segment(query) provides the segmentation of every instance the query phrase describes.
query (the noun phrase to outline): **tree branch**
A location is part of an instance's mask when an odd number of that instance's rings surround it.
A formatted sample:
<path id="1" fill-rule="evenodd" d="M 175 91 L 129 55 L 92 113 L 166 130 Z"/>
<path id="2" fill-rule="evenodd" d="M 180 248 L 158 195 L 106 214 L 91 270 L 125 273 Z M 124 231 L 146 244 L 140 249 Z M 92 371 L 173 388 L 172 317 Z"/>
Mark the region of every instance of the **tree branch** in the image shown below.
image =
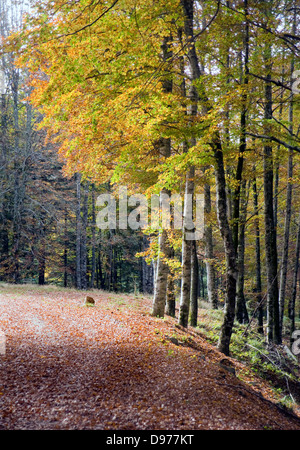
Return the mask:
<path id="1" fill-rule="evenodd" d="M 256 78 L 266 81 L 269 81 L 274 84 L 280 87 L 284 87 L 286 89 L 291 91 L 291 88 L 288 86 L 279 81 L 272 79 L 267 79 L 267 78 L 260 75 L 255 74 L 251 72 L 249 72 L 250 75 L 255 77 Z"/>
<path id="2" fill-rule="evenodd" d="M 300 153 L 300 147 L 291 145 L 285 142 L 280 139 L 273 136 L 259 135 L 253 133 L 247 132 L 245 133 L 248 135 L 256 138 L 270 140 L 276 142 L 281 145 L 291 150 L 294 150 Z"/>
<path id="3" fill-rule="evenodd" d="M 110 7 L 109 7 L 102 13 L 93 21 L 91 23 L 87 24 L 81 28 L 73 32 L 61 35 L 62 36 L 58 36 L 58 38 L 63 37 L 71 36 L 76 34 L 92 26 L 97 22 L 109 11 L 114 7 L 119 0 L 114 0 L 114 1 Z"/>

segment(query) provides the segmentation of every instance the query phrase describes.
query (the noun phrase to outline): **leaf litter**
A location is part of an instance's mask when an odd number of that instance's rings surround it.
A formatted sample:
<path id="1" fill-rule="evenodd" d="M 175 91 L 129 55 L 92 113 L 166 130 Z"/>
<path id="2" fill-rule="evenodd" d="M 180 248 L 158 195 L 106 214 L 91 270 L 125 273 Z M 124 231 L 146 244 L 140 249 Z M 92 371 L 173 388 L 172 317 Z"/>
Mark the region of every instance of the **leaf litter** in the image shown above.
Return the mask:
<path id="1" fill-rule="evenodd" d="M 277 408 L 275 395 L 263 380 L 257 379 L 253 385 L 240 380 L 237 374 L 246 372 L 247 368 L 237 361 L 227 358 L 236 370 L 228 372 L 221 363 L 225 358 L 213 346 L 191 330 L 182 330 L 173 318 L 159 319 L 151 316 L 151 299 L 147 297 L 136 297 L 93 291 L 88 294 L 95 298 L 96 307 L 83 307 L 84 293 L 70 289 L 61 289 L 53 287 L 12 286 L 1 283 L 0 288 L 0 329 L 5 333 L 6 341 L 5 355 L 0 355 L 0 429 L 49 429 L 162 430 L 231 429 L 300 429 L 300 417 Z"/>

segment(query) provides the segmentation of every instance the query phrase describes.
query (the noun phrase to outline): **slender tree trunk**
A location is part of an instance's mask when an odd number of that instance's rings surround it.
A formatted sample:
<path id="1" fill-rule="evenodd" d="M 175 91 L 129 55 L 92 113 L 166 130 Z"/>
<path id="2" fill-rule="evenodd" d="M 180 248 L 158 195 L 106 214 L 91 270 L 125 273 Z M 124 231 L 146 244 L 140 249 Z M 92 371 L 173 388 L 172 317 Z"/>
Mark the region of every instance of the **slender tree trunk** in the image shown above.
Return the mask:
<path id="1" fill-rule="evenodd" d="M 68 283 L 68 275 L 67 271 L 68 267 L 68 246 L 67 227 L 67 212 L 65 209 L 64 226 L 64 256 L 63 260 L 64 264 L 64 287 L 67 287 Z"/>
<path id="2" fill-rule="evenodd" d="M 153 300 L 152 315 L 162 317 L 164 318 L 167 293 L 168 272 L 169 272 L 168 266 L 164 260 L 167 256 L 168 248 L 168 244 L 167 233 L 165 229 L 161 229 L 159 236 L 159 254 L 156 269 L 156 273 L 154 276 L 154 295 Z M 157 144 L 161 155 L 165 158 L 169 157 L 171 154 L 171 142 L 170 138 L 161 138 Z M 161 48 L 162 50 L 162 59 L 165 64 L 172 57 L 172 53 L 169 47 L 169 38 L 165 37 Z M 172 81 L 164 76 L 162 82 L 164 92 L 168 93 L 172 92 Z M 160 194 L 160 210 L 163 203 L 163 196 L 166 195 L 170 196 L 170 191 L 164 188 L 163 188 Z"/>
<path id="3" fill-rule="evenodd" d="M 226 184 L 223 158 L 223 154 L 220 141 L 218 139 L 214 146 L 215 170 L 217 201 L 217 213 L 220 231 L 223 239 L 226 263 L 226 282 L 225 305 L 224 317 L 219 338 L 218 347 L 220 351 L 226 355 L 229 355 L 229 349 L 235 314 L 236 288 L 237 277 L 236 254 L 232 235 L 227 216 Z"/>
<path id="4" fill-rule="evenodd" d="M 46 259 L 46 252 L 45 233 L 45 229 L 43 225 L 40 231 L 39 254 L 38 261 L 38 284 L 40 285 L 44 285 L 45 283 L 45 279 Z"/>
<path id="5" fill-rule="evenodd" d="M 13 274 L 14 282 L 18 283 L 20 279 L 19 264 L 19 254 L 21 219 L 21 192 L 22 186 L 20 186 L 20 169 L 19 165 L 20 153 L 20 142 L 19 135 L 20 137 L 19 122 L 19 70 L 13 69 L 11 74 L 12 84 L 13 111 L 14 129 L 15 134 L 14 145 L 14 193 L 13 216 L 13 249 L 12 247 L 14 273 Z"/>
<path id="6" fill-rule="evenodd" d="M 109 236 L 110 240 L 109 251 L 109 266 L 108 285 L 108 290 L 111 291 L 113 290 L 113 281 L 114 261 L 114 252 L 113 241 L 114 231 L 113 229 L 109 229 Z"/>
<path id="7" fill-rule="evenodd" d="M 279 306 L 280 322 L 280 327 L 282 331 L 282 326 L 283 320 L 285 303 L 286 287 L 288 265 L 289 247 L 290 226 L 292 211 L 292 190 L 293 188 L 291 179 L 293 175 L 293 151 L 291 150 L 289 151 L 288 174 L 288 179 L 286 201 L 285 213 L 284 234 L 284 240 L 280 272 Z"/>
<path id="8" fill-rule="evenodd" d="M 236 186 L 233 197 L 233 208 L 232 215 L 233 223 L 232 230 L 235 249 L 237 251 L 238 246 L 239 228 L 239 224 L 240 216 L 239 212 L 240 208 L 240 197 L 242 180 L 244 161 L 244 154 L 246 150 L 246 133 L 247 111 L 247 91 L 242 96 L 242 108 L 240 120 L 240 137 L 239 154 L 235 178 Z M 244 0 L 245 27 L 244 34 L 244 62 L 242 60 L 241 81 L 244 85 L 245 90 L 247 89 L 249 81 L 249 70 L 248 66 L 249 54 L 249 23 L 247 18 L 248 12 L 248 0 Z"/>
<path id="9" fill-rule="evenodd" d="M 81 225 L 81 289 L 87 289 L 87 236 L 88 214 L 88 201 L 89 185 L 88 181 L 84 186 L 83 193 L 82 218 Z"/>
<path id="10" fill-rule="evenodd" d="M 292 182 L 293 172 L 293 151 L 292 149 L 289 150 L 288 167 L 288 174 L 286 198 L 285 218 L 284 231 L 284 241 L 281 265 L 280 278 L 279 301 L 280 327 L 282 333 L 282 327 L 284 311 L 285 301 L 287 274 L 288 261 L 289 245 L 290 225 L 292 212 L 292 196 L 293 186 Z M 292 136 L 293 130 L 293 102 L 294 98 L 292 90 L 289 105 L 289 131 Z M 296 34 L 296 2 L 294 2 L 294 10 L 292 32 L 294 34 Z M 294 58 L 292 55 L 290 71 L 291 69 L 291 85 L 292 83 L 292 75 L 294 71 Z"/>
<path id="11" fill-rule="evenodd" d="M 170 270 L 168 274 L 167 285 L 167 289 L 166 310 L 166 314 L 172 317 L 175 317 L 176 297 L 175 299 L 175 285 L 173 275 Z M 169 259 L 174 258 L 174 250 L 170 245 L 168 248 L 168 257 Z"/>
<path id="12" fill-rule="evenodd" d="M 297 286 L 300 264 L 299 266 L 300 248 L 300 213 L 299 215 L 298 224 L 298 228 L 296 246 L 295 259 L 294 268 L 293 279 L 292 288 L 292 292 L 289 304 L 289 309 L 288 307 L 289 313 L 290 325 L 291 341 L 293 340 L 292 335 L 295 330 L 295 307 L 297 292 Z"/>
<path id="13" fill-rule="evenodd" d="M 241 191 L 240 222 L 239 228 L 238 247 L 238 272 L 237 285 L 236 308 L 236 317 L 239 323 L 248 323 L 249 319 L 244 292 L 244 277 L 245 269 L 244 265 L 245 249 L 245 229 L 247 210 L 247 202 L 246 183 L 243 181 Z"/>
<path id="14" fill-rule="evenodd" d="M 142 280 L 142 290 L 144 294 L 153 294 L 153 268 L 152 264 L 148 264 L 145 259 L 146 258 L 142 258 L 142 273 L 143 271 Z M 145 235 L 143 235 L 142 242 L 142 250 L 145 251 L 149 246 L 149 238 Z"/>
<path id="15" fill-rule="evenodd" d="M 276 232 L 277 234 L 278 214 L 278 200 L 279 178 L 280 156 L 280 145 L 278 145 L 277 148 L 277 154 L 275 155 L 274 162 L 275 167 L 274 174 L 275 172 L 274 189 L 274 221 Z M 282 118 L 283 106 L 283 97 L 285 89 L 283 88 L 281 89 L 280 98 L 279 115 L 278 119 L 281 123 Z M 283 63 L 282 71 L 282 75 L 281 80 L 282 84 L 284 84 L 284 65 Z"/>
<path id="16" fill-rule="evenodd" d="M 100 238 L 100 242 L 98 248 L 98 254 L 97 258 L 98 270 L 97 272 L 101 289 L 105 289 L 105 280 L 103 274 L 101 256 L 101 230 L 99 230 Z"/>
<path id="17" fill-rule="evenodd" d="M 76 285 L 77 289 L 82 289 L 81 268 L 81 175 L 77 172 L 75 176 L 76 186 Z"/>
<path id="18" fill-rule="evenodd" d="M 172 317 L 175 317 L 176 308 L 175 289 L 173 276 L 170 272 L 168 276 L 167 289 L 167 299 L 166 314 Z"/>
<path id="19" fill-rule="evenodd" d="M 278 286 L 277 269 L 277 252 L 276 231 L 274 221 L 273 196 L 273 166 L 272 147 L 269 143 L 264 146 L 264 151 L 263 155 L 264 161 L 264 202 L 265 224 L 265 239 L 266 261 L 267 283 L 268 294 L 267 299 L 267 339 L 268 343 L 281 343 L 281 339 L 279 319 Z M 265 106 L 264 117 L 267 121 L 272 119 L 272 96 L 271 73 L 271 46 L 267 45 L 265 53 L 265 58 L 266 76 L 267 80 L 265 84 Z M 265 127 L 265 134 L 269 135 L 268 124 Z"/>
<path id="20" fill-rule="evenodd" d="M 92 222 L 91 226 L 92 230 L 92 259 L 91 274 L 91 278 L 90 287 L 93 289 L 95 286 L 96 266 L 96 234 L 95 236 L 96 229 L 95 231 L 96 224 L 95 203 L 95 187 L 93 183 L 92 188 Z"/>
<path id="21" fill-rule="evenodd" d="M 159 236 L 158 241 L 159 252 L 157 260 L 155 269 L 153 306 L 152 307 L 152 315 L 155 316 L 164 317 L 165 311 L 166 302 L 167 294 L 167 288 L 169 268 L 166 262 L 169 252 L 169 246 L 167 234 L 167 230 L 162 228 L 159 232 Z M 170 139 L 161 138 L 160 143 L 161 147 L 161 154 L 166 157 L 170 156 L 171 150 L 171 144 Z M 165 196 L 170 196 L 170 192 L 167 188 L 163 188 L 160 193 L 160 210 L 162 211 Z"/>
<path id="22" fill-rule="evenodd" d="M 192 202 L 190 201 L 193 197 L 194 191 L 194 181 L 195 169 L 193 166 L 188 169 L 186 176 L 184 207 L 183 228 L 182 251 L 182 269 L 181 288 L 179 318 L 179 324 L 184 327 L 188 327 L 191 289 L 191 268 L 192 242 L 189 238 L 189 232 L 193 231 L 192 220 Z M 184 30 L 186 39 L 188 43 L 187 48 L 187 57 L 189 68 L 191 75 L 191 86 L 189 91 L 189 95 L 191 103 L 188 113 L 190 117 L 190 124 L 192 125 L 197 114 L 199 97 L 198 92 L 193 82 L 199 79 L 201 74 L 200 67 L 195 48 L 193 26 L 194 28 L 194 1 L 186 0 L 181 0 L 184 13 Z M 193 136 L 188 143 L 188 147 L 192 147 L 196 144 L 196 140 Z"/>
<path id="23" fill-rule="evenodd" d="M 258 213 L 258 195 L 257 190 L 256 177 L 254 177 L 253 184 L 253 199 L 255 219 L 255 232 L 256 242 L 255 246 L 256 264 L 256 285 L 255 289 L 256 295 L 257 313 L 258 323 L 258 331 L 261 335 L 264 333 L 263 326 L 263 315 L 262 292 L 261 269 L 261 261 L 260 238 L 260 229 Z"/>
<path id="24" fill-rule="evenodd" d="M 164 317 L 166 300 L 167 290 L 168 268 L 167 263 L 163 260 L 166 258 L 167 250 L 167 233 L 164 229 L 160 231 L 158 243 L 159 249 L 159 253 L 157 261 L 156 271 L 156 275 L 154 291 L 154 295 L 152 311 L 152 315 L 155 316 Z"/>
<path id="25" fill-rule="evenodd" d="M 113 270 L 112 275 L 113 287 L 113 291 L 116 292 L 118 291 L 118 254 L 117 247 L 115 247 L 113 253 Z M 136 283 L 137 277 L 135 279 L 135 294 L 137 291 L 137 287 Z"/>
<path id="26" fill-rule="evenodd" d="M 198 296 L 199 274 L 199 269 L 197 252 L 197 248 L 196 241 L 192 241 L 192 248 L 191 263 L 192 267 L 191 276 L 191 284 L 190 303 L 191 307 L 190 316 L 190 325 L 194 327 L 198 326 L 197 325 L 198 313 Z"/>
<path id="27" fill-rule="evenodd" d="M 207 289 L 208 301 L 212 309 L 218 309 L 218 300 L 215 269 L 214 261 L 213 240 L 212 227 L 209 221 L 208 215 L 210 214 L 211 210 L 211 192 L 210 185 L 206 183 L 204 187 L 204 214 L 206 215 L 204 235 L 205 247 L 205 261 L 207 276 Z"/>
<path id="28" fill-rule="evenodd" d="M 199 281 L 201 281 L 201 283 L 199 283 L 198 292 L 198 296 L 201 296 L 204 300 L 205 296 L 205 290 L 206 286 L 204 280 L 204 273 L 206 273 L 205 267 L 202 262 L 200 265 L 199 277 Z M 217 291 L 216 281 L 215 279 L 215 288 Z"/>
<path id="29" fill-rule="evenodd" d="M 189 233 L 191 233 L 193 229 L 191 225 L 192 213 L 193 206 L 192 201 L 194 190 L 194 167 L 191 167 L 188 171 L 186 175 L 185 191 L 184 206 L 183 227 L 182 250 L 182 266 L 181 289 L 180 301 L 179 320 L 179 324 L 184 327 L 188 327 L 191 289 L 191 262 L 193 241 L 189 239 Z"/>

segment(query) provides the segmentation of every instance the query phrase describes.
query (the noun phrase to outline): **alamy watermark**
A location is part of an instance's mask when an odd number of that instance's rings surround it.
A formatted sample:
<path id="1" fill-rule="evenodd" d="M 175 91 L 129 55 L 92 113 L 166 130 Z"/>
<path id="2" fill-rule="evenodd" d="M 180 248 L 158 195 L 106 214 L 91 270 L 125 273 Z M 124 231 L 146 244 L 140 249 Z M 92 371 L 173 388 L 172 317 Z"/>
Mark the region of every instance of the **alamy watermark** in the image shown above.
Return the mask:
<path id="1" fill-rule="evenodd" d="M 0 327 L 0 355 L 5 355 L 6 353 L 6 337 L 4 332 Z"/>
<path id="2" fill-rule="evenodd" d="M 172 194 L 170 197 L 167 193 L 157 194 L 152 194 L 149 200 L 144 194 L 135 194 L 128 196 L 127 190 L 126 186 L 120 186 L 117 196 L 107 192 L 98 196 L 96 203 L 97 206 L 103 208 L 97 213 L 96 224 L 101 230 L 110 229 L 124 229 L 141 230 L 149 229 L 156 231 L 160 229 L 185 229 L 185 240 L 198 240 L 203 237 L 204 223 L 204 194 L 186 194 L 183 199 L 180 194 Z M 117 206 L 117 198 L 118 200 L 118 209 Z"/>
<path id="3" fill-rule="evenodd" d="M 300 92 L 300 87 L 299 89 L 300 81 L 300 70 L 295 70 L 292 74 L 292 79 L 296 80 L 292 83 L 291 89 L 294 94 L 299 94 Z"/>
<path id="4" fill-rule="evenodd" d="M 292 334 L 293 342 L 292 347 L 291 349 L 293 354 L 296 356 L 300 354 L 300 330 L 295 330 Z"/>

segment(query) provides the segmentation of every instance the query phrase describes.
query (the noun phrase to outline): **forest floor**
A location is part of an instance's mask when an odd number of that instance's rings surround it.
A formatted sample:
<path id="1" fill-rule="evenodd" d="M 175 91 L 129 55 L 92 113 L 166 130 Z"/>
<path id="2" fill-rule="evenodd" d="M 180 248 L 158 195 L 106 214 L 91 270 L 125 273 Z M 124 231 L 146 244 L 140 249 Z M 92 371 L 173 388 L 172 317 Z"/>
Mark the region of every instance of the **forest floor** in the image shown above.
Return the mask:
<path id="1" fill-rule="evenodd" d="M 96 303 L 94 307 L 83 306 L 85 293 L 51 286 L 40 287 L 31 285 L 16 286 L 0 283 L 0 329 L 5 335 L 6 341 L 0 356 L 0 430 L 15 430 L 95 429 L 104 430 L 194 430 L 198 429 L 269 430 L 300 430 L 300 411 L 292 413 L 279 407 L 277 398 L 267 381 L 250 373 L 248 366 L 231 358 L 226 358 L 202 336 L 191 329 L 186 332 L 180 328 L 172 318 L 160 319 L 151 316 L 151 298 L 142 296 L 111 294 L 95 290 L 88 293 L 94 297 Z"/>

